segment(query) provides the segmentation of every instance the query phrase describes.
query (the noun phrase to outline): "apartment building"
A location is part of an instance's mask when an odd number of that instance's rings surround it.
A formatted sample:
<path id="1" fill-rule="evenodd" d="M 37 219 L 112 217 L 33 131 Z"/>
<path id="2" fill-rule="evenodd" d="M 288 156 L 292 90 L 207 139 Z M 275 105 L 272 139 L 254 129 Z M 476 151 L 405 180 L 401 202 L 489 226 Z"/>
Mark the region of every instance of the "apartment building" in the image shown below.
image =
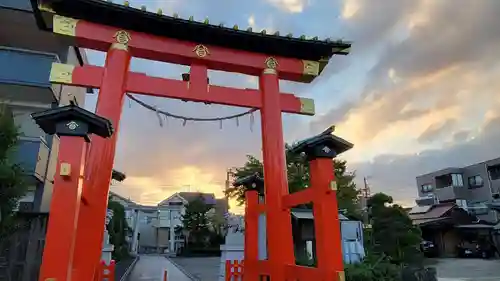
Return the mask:
<path id="1" fill-rule="evenodd" d="M 50 32 L 40 30 L 33 15 L 30 0 L 0 0 L 0 54 L 0 102 L 8 104 L 11 109 L 16 124 L 20 127 L 21 137 L 17 155 L 19 161 L 25 169 L 30 183 L 30 192 L 20 207 L 20 211 L 49 212 L 53 181 L 58 152 L 59 141 L 57 136 L 50 136 L 45 134 L 30 117 L 30 113 L 69 104 L 70 99 L 83 107 L 88 89 L 68 86 L 51 85 L 49 78 L 52 62 L 59 62 L 80 65 L 87 63 L 84 51 L 70 45 L 54 35 Z"/>
<path id="2" fill-rule="evenodd" d="M 419 198 L 415 199 L 418 206 L 429 206 L 441 203 L 455 202 L 458 206 L 475 215 L 480 219 L 494 223 L 498 222 L 498 214 L 487 207 L 486 204 L 490 202 L 497 196 L 499 196 L 500 186 L 500 158 L 494 159 L 464 167 L 458 167 L 448 168 L 416 177 Z"/>
<path id="3" fill-rule="evenodd" d="M 57 136 L 46 135 L 31 118 L 30 113 L 68 104 L 71 100 L 83 107 L 87 89 L 66 86 L 52 85 L 49 81 L 51 63 L 57 62 L 81 65 L 86 64 L 86 57 L 84 52 L 49 32 L 39 30 L 32 9 L 30 0 L 0 0 L 0 102 L 7 105 L 21 133 L 20 141 L 16 151 L 16 159 L 24 168 L 29 186 L 29 191 L 19 204 L 19 212 L 26 215 L 25 233 L 20 233 L 10 241 L 1 243 L 0 258 L 8 253 L 6 265 L 0 269 L 0 275 L 10 274 L 12 280 L 36 280 L 45 236 L 47 216 L 49 211 L 58 152 L 59 140 Z M 16 246 L 10 252 L 5 245 Z"/>
<path id="4" fill-rule="evenodd" d="M 182 226 L 182 216 L 185 212 L 186 205 L 193 200 L 201 196 L 206 204 L 214 206 L 210 214 L 216 216 L 221 219 L 225 219 L 225 215 L 228 211 L 228 202 L 226 198 L 216 199 L 214 194 L 195 192 L 182 192 L 176 193 L 162 201 L 155 206 L 147 206 L 136 203 L 114 192 L 110 192 L 110 199 L 121 204 L 125 207 L 127 224 L 132 228 L 133 232 L 132 236 L 129 241 L 132 253 L 163 253 L 174 254 L 178 252 L 184 245 L 185 240 L 183 234 L 176 230 Z"/>

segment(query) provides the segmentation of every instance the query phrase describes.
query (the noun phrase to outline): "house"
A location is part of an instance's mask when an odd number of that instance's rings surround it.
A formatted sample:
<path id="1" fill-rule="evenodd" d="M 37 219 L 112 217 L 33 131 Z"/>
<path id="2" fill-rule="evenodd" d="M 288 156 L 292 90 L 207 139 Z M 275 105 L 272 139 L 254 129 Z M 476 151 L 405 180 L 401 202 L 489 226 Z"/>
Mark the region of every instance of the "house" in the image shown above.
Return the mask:
<path id="1" fill-rule="evenodd" d="M 110 198 L 119 202 L 125 207 L 127 221 L 133 230 L 133 234 L 131 238 L 131 252 L 136 253 L 166 253 L 174 255 L 180 251 L 184 245 L 184 234 L 178 231 L 182 225 L 182 216 L 185 212 L 185 208 L 188 203 L 198 198 L 202 198 L 205 203 L 209 205 L 213 205 L 213 209 L 210 211 L 212 215 L 223 219 L 228 210 L 228 201 L 224 198 L 220 199 L 216 198 L 214 194 L 197 192 L 178 192 L 163 200 L 155 206 L 147 206 L 136 203 L 115 193 L 111 193 Z"/>
<path id="2" fill-rule="evenodd" d="M 500 186 L 500 158 L 490 160 L 463 167 L 450 167 L 415 177 L 419 196 L 416 200 L 417 205 L 408 214 L 415 224 L 421 227 L 424 239 L 434 242 L 438 246 L 440 254 L 446 256 L 451 256 L 455 255 L 457 245 L 463 241 L 482 240 L 486 239 L 500 247 L 500 238 L 497 231 L 500 227 L 499 214 L 487 207 L 499 196 Z"/>
<path id="3" fill-rule="evenodd" d="M 409 212 L 409 216 L 412 220 L 414 225 L 419 226 L 422 232 L 422 238 L 427 241 L 432 241 L 437 248 L 439 256 L 444 256 L 453 257 L 457 255 L 457 246 L 466 236 L 470 236 L 470 231 L 473 230 L 474 236 L 480 235 L 482 229 L 490 227 L 488 223 L 477 219 L 477 217 L 471 214 L 453 202 L 436 204 L 431 206 L 416 206 Z"/>
<path id="4" fill-rule="evenodd" d="M 489 209 L 486 205 L 492 201 L 494 197 L 499 195 L 500 187 L 500 157 L 487 161 L 463 167 L 452 167 L 439 170 L 416 177 L 418 196 L 416 200 L 417 205 L 421 206 L 432 205 L 439 203 L 450 202 L 456 202 L 469 212 L 477 216 L 482 220 L 497 223 L 500 217 L 497 213 Z"/>
<path id="5" fill-rule="evenodd" d="M 31 6 L 30 0 L 0 0 L 0 102 L 7 105 L 21 133 L 16 154 L 16 161 L 22 165 L 26 173 L 26 180 L 29 185 L 29 190 L 19 204 L 18 211 L 27 221 L 20 230 L 7 240 L 0 241 L 0 259 L 8 260 L 0 266 L 0 277 L 8 272 L 13 276 L 18 276 L 20 280 L 37 280 L 50 206 L 59 145 L 58 137 L 45 134 L 30 117 L 31 113 L 69 104 L 71 100 L 83 107 L 87 89 L 69 86 L 51 85 L 49 78 L 52 62 L 58 62 L 83 66 L 87 61 L 85 51 L 69 45 L 67 41 L 55 37 L 52 33 L 39 30 Z"/>

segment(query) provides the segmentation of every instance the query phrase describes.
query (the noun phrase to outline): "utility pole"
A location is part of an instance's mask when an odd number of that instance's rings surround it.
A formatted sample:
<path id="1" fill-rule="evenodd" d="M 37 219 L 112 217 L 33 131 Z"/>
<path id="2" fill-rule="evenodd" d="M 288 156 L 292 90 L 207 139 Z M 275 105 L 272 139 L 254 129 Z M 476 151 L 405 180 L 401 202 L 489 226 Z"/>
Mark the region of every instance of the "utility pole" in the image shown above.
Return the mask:
<path id="1" fill-rule="evenodd" d="M 226 172 L 225 190 L 224 194 L 224 198 L 225 198 L 228 210 L 226 211 L 229 211 L 229 202 L 228 197 L 226 194 L 226 192 L 230 189 L 231 185 L 232 177 L 234 174 L 231 168 L 228 168 Z"/>
<path id="2" fill-rule="evenodd" d="M 365 226 L 367 226 L 369 223 L 369 218 L 368 201 L 371 195 L 370 188 L 367 182 L 367 177 L 362 178 L 364 182 L 364 186 L 361 190 L 361 206 L 363 214 L 363 221 Z"/>
<path id="3" fill-rule="evenodd" d="M 370 190 L 369 186 L 367 182 L 367 178 L 365 176 L 364 178 L 364 188 L 362 189 L 362 193 L 363 197 L 368 198 L 370 197 Z"/>
<path id="4" fill-rule="evenodd" d="M 228 168 L 226 172 L 225 191 L 226 189 L 227 191 L 230 187 L 231 177 L 233 173 L 231 168 Z"/>

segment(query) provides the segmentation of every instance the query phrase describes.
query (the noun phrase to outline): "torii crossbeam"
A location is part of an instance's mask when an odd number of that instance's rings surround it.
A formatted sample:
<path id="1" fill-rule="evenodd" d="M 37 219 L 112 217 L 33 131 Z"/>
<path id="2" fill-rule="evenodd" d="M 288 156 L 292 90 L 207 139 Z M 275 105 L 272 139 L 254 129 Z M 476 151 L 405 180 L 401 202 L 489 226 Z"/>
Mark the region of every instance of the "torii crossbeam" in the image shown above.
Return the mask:
<path id="1" fill-rule="evenodd" d="M 185 100 L 260 109 L 262 118 L 262 139 L 269 253 L 270 276 L 273 281 L 285 281 L 285 265 L 295 264 L 289 209 L 285 208 L 282 198 L 288 194 L 282 122 L 281 118 L 282 112 L 310 115 L 314 115 L 314 104 L 312 100 L 285 93 L 279 93 L 279 79 L 308 83 L 318 76 L 332 55 L 347 55 L 350 43 L 312 38 L 272 35 L 262 32 L 242 31 L 236 26 L 229 28 L 204 22 L 197 22 L 192 19 L 186 20 L 146 11 L 144 6 L 139 9 L 100 0 L 32 0 L 33 6 L 39 27 L 57 34 L 75 46 L 107 52 L 105 67 L 53 64 L 49 80 L 54 83 L 95 88 L 100 89 L 96 110 L 96 114 L 111 121 L 115 130 L 119 131 L 119 123 L 125 92 Z M 50 224 L 47 236 L 47 249 L 53 250 L 61 238 L 76 235 L 73 248 L 67 248 L 70 259 L 61 261 L 57 266 L 44 258 L 40 280 L 94 280 L 99 263 L 106 208 L 117 137 L 116 133 L 110 138 L 93 138 L 85 167 L 82 202 L 75 205 L 79 212 L 76 231 L 63 224 Z M 151 77 L 141 73 L 131 72 L 129 68 L 131 56 L 190 66 L 189 81 Z M 259 89 L 241 89 L 210 85 L 207 76 L 208 69 L 240 73 L 259 77 Z M 51 212 L 63 217 L 66 211 L 58 200 L 52 200 Z M 78 178 L 65 177 L 63 186 L 78 186 Z M 74 152 L 66 150 L 66 154 L 82 155 L 83 148 L 75 147 Z M 55 184 L 54 189 L 63 188 Z"/>

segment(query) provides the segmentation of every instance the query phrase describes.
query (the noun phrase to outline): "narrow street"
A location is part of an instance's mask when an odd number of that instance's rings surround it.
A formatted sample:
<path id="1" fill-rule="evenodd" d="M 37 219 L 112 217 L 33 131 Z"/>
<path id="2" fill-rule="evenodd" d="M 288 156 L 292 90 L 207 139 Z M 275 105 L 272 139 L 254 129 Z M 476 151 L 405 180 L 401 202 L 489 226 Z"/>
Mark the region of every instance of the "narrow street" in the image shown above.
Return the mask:
<path id="1" fill-rule="evenodd" d="M 142 255 L 130 275 L 127 279 L 127 281 L 163 281 L 164 270 L 167 270 L 168 274 L 168 280 L 179 281 L 193 281 L 187 276 L 166 258 L 162 256 L 150 255 Z"/>
<path id="2" fill-rule="evenodd" d="M 445 258 L 443 259 L 435 259 L 432 266 L 436 267 L 439 279 L 439 281 L 495 281 L 500 280 L 500 261 L 495 259 L 490 260 L 476 259 L 465 259 Z"/>

